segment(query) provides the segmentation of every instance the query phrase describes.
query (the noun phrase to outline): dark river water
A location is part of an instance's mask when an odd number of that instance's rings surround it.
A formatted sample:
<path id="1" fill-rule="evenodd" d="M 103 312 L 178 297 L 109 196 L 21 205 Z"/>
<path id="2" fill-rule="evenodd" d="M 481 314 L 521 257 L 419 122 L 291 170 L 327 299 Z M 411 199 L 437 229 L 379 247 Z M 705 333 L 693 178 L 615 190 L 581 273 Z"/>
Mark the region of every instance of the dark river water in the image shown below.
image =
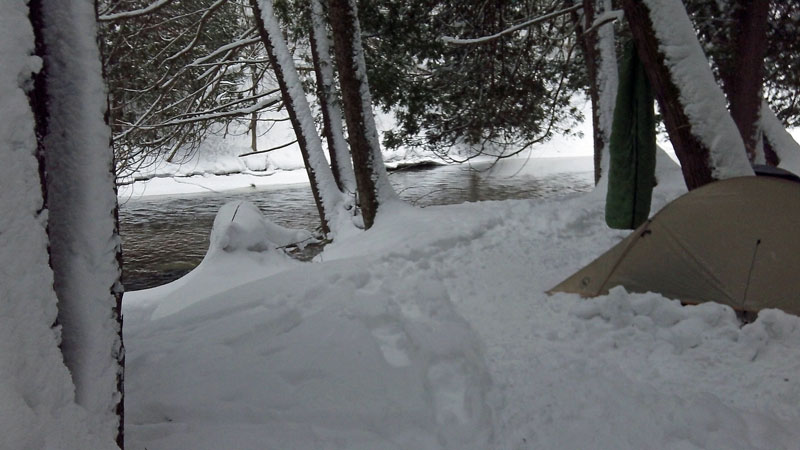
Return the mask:
<path id="1" fill-rule="evenodd" d="M 292 184 L 220 192 L 146 197 L 130 199 L 120 205 L 120 221 L 124 258 L 123 281 L 127 290 L 136 290 L 157 286 L 178 278 L 192 269 L 201 261 L 208 247 L 208 239 L 215 215 L 223 204 L 232 200 L 247 200 L 257 205 L 270 220 L 283 226 L 313 230 L 319 223 L 310 188 L 307 184 Z M 518 161 L 504 161 L 490 169 L 488 164 L 475 164 L 472 168 L 464 166 L 442 166 L 423 169 L 394 171 L 390 173 L 390 180 L 402 199 L 419 206 L 453 204 L 471 201 L 535 198 L 548 198 L 590 190 L 593 185 L 592 174 L 584 159 L 563 158 L 554 165 L 539 168 L 540 160 L 532 160 L 523 164 Z"/>

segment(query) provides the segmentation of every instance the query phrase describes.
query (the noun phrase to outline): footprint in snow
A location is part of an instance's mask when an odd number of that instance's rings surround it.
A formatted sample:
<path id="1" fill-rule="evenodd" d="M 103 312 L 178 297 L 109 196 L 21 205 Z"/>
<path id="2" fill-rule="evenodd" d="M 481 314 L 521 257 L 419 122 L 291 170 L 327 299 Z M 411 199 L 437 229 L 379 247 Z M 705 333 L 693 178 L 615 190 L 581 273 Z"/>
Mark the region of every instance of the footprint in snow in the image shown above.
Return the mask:
<path id="1" fill-rule="evenodd" d="M 371 334 L 375 337 L 379 344 L 380 349 L 386 362 L 395 367 L 403 367 L 408 366 L 412 363 L 407 352 L 404 348 L 408 345 L 408 338 L 406 334 L 398 324 L 386 324 L 371 330 Z"/>

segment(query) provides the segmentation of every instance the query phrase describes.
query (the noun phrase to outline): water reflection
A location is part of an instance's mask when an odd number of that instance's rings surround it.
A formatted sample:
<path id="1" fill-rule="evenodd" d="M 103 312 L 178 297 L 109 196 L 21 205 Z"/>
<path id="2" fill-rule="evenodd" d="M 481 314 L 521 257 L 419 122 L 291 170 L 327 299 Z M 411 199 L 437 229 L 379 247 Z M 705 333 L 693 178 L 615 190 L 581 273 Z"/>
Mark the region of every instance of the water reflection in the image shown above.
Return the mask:
<path id="1" fill-rule="evenodd" d="M 220 206 L 229 201 L 242 199 L 255 203 L 270 220 L 287 227 L 312 229 L 318 226 L 318 220 L 310 189 L 308 185 L 284 185 L 215 193 L 188 194 L 177 196 L 148 197 L 128 200 L 120 207 L 120 225 L 124 249 L 124 269 L 123 278 L 126 289 L 133 290 L 151 287 L 171 281 L 183 275 L 197 265 L 207 250 L 209 234 L 214 217 Z M 471 168 L 462 166 L 446 166 L 417 170 L 403 170 L 390 173 L 390 180 L 402 199 L 418 206 L 425 206 L 491 200 L 534 198 L 546 198 L 590 190 L 592 183 L 592 169 L 576 171 L 569 167 L 544 172 L 534 167 L 520 169 L 519 163 L 504 163 L 490 169 L 488 163 Z"/>

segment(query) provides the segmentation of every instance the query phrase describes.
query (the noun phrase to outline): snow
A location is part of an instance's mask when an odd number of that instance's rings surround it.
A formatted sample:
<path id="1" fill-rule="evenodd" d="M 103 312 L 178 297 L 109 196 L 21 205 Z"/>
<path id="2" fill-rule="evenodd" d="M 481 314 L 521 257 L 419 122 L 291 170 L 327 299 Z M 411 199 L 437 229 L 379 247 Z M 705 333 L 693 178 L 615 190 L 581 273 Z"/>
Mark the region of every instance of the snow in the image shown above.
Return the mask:
<path id="1" fill-rule="evenodd" d="M 254 449 L 269 448 L 414 449 L 528 449 L 594 448 L 601 449 L 795 448 L 799 438 L 800 319 L 775 310 L 763 311 L 756 322 L 741 327 L 731 308 L 714 304 L 686 307 L 655 294 L 628 294 L 622 288 L 590 301 L 567 294 L 548 295 L 544 292 L 626 236 L 604 226 L 602 196 L 595 192 L 546 201 L 526 200 L 470 203 L 421 209 L 393 202 L 368 231 L 331 243 L 312 263 L 300 263 L 281 256 L 265 235 L 224 252 L 214 245 L 202 266 L 182 279 L 156 289 L 127 293 L 125 306 L 128 359 L 126 430 L 130 448 Z M 654 211 L 686 190 L 680 172 L 670 158 L 660 157 Z M 243 229 L 258 229 L 263 220 L 249 206 Z M 232 206 L 224 206 L 218 222 L 228 224 Z M 229 233 L 215 223 L 213 236 Z M 238 272 L 227 278 L 234 264 Z"/>
<path id="2" fill-rule="evenodd" d="M 744 145 L 735 123 L 728 112 L 724 94 L 714 78 L 705 55 L 696 38 L 696 34 L 683 5 L 680 0 L 643 0 L 649 11 L 656 37 L 673 81 L 679 92 L 679 99 L 691 124 L 693 134 L 709 149 L 712 174 L 716 180 L 739 176 L 754 175 L 746 155 Z"/>
<path id="3" fill-rule="evenodd" d="M 59 329 L 52 327 L 57 317 L 56 298 L 53 288 L 53 274 L 49 267 L 47 228 L 48 212 L 43 207 L 38 161 L 35 156 L 37 143 L 34 131 L 34 117 L 25 94 L 32 88 L 31 75 L 42 67 L 42 59 L 33 56 L 34 36 L 28 17 L 27 1 L 22 0 L 6 0 L 0 3 L 0 59 L 3 63 L 0 73 L 0 118 L 0 142 L 3 146 L 0 155 L 0 267 L 0 403 L 0 449 L 66 449 L 115 448 L 114 442 L 92 434 L 94 423 L 86 411 L 74 402 L 72 381 L 59 352 Z"/>

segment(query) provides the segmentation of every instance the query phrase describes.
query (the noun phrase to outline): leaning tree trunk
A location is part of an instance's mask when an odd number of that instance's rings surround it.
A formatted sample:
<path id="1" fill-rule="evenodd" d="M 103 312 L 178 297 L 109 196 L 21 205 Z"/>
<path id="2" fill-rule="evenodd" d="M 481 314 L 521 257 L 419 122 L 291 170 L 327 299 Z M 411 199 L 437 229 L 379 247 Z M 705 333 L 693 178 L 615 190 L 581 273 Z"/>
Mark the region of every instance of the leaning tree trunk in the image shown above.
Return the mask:
<path id="1" fill-rule="evenodd" d="M 99 436 L 115 440 L 121 448 L 123 441 L 123 388 L 124 354 L 122 339 L 121 241 L 119 236 L 111 134 L 105 116 L 107 106 L 99 52 L 96 40 L 95 8 L 92 0 L 73 0 L 67 8 L 61 0 L 42 0 L 45 82 L 48 95 L 48 125 L 43 139 L 49 212 L 50 258 L 55 280 L 54 285 L 59 304 L 58 320 L 62 328 L 62 351 L 75 385 L 76 402 L 88 410 L 92 420 L 92 427 Z"/>
<path id="2" fill-rule="evenodd" d="M 636 46 L 659 105 L 669 136 L 679 160 L 687 187 L 691 190 L 717 179 L 753 174 L 741 137 L 727 110 L 724 95 L 714 79 L 685 10 L 680 0 L 623 0 L 623 6 Z"/>
<path id="3" fill-rule="evenodd" d="M 766 101 L 762 101 L 762 105 L 759 115 L 759 127 L 763 130 L 765 146 L 771 149 L 772 153 L 766 152 L 768 163 L 771 165 L 786 169 L 800 174 L 800 144 L 798 144 L 777 117 Z M 770 157 L 774 158 L 771 162 Z"/>
<path id="4" fill-rule="evenodd" d="M 355 0 L 329 0 L 329 11 L 331 26 L 333 30 L 335 52 L 341 87 L 343 104 L 358 192 L 359 200 L 365 228 L 371 227 L 381 204 L 396 199 L 396 195 L 388 179 L 380 148 L 372 109 L 363 50 L 361 40 L 357 8 Z"/>
<path id="5" fill-rule="evenodd" d="M 334 177 L 341 191 L 354 196 L 356 188 L 355 177 L 348 147 L 344 137 L 342 122 L 342 114 L 334 88 L 334 74 L 330 51 L 330 39 L 327 32 L 325 16 L 321 0 L 311 0 L 310 11 L 311 20 L 310 41 L 311 51 L 317 86 L 317 95 L 322 113 L 323 123 L 323 133 L 327 142 Z"/>
<path id="6" fill-rule="evenodd" d="M 291 54 L 287 46 L 274 12 L 272 0 L 251 0 L 256 23 L 280 88 L 283 101 L 289 115 L 305 165 L 322 224 L 323 233 L 335 232 L 337 227 L 344 225 L 344 220 L 341 220 L 343 198 L 336 184 L 330 167 L 323 153 L 321 140 L 316 130 L 312 113 L 304 92 Z"/>

